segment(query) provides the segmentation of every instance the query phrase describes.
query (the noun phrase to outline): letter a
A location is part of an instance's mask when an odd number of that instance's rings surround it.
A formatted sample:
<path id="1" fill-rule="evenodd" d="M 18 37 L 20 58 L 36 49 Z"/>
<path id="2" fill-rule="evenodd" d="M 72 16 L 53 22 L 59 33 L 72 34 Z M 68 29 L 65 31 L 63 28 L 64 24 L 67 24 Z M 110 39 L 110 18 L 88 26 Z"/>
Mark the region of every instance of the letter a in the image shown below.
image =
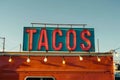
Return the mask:
<path id="1" fill-rule="evenodd" d="M 41 47 L 44 46 L 47 51 L 48 49 L 48 41 L 46 29 L 41 29 L 40 36 L 38 44 L 38 50 L 41 50 Z"/>

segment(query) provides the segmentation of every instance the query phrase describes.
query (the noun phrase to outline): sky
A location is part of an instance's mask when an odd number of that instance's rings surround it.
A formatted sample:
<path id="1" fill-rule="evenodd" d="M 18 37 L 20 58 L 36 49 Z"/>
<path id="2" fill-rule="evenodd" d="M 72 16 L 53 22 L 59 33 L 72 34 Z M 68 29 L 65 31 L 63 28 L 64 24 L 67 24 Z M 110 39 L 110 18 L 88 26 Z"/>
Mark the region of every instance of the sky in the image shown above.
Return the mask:
<path id="1" fill-rule="evenodd" d="M 19 47 L 21 43 L 23 46 L 23 28 L 26 26 L 30 27 L 32 26 L 31 23 L 34 22 L 47 23 L 74 24 L 87 24 L 86 28 L 94 28 L 95 30 L 95 39 L 96 53 L 97 51 L 97 39 L 99 39 L 99 44 L 100 52 L 107 52 L 111 50 L 111 49 L 115 49 L 120 47 L 120 4 L 120 0 L 0 0 L 0 37 L 5 37 L 5 51 L 19 51 Z M 0 39 L 0 51 L 2 51 L 3 43 L 3 39 Z M 118 49 L 117 52 L 120 52 L 120 49 Z"/>

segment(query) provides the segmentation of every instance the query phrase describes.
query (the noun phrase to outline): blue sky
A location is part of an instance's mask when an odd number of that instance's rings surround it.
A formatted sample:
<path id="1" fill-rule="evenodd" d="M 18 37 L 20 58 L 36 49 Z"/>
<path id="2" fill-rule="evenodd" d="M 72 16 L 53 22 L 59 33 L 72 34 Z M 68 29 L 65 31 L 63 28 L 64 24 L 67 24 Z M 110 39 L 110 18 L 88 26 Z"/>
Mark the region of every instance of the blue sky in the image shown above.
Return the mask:
<path id="1" fill-rule="evenodd" d="M 23 27 L 26 26 L 31 26 L 30 22 L 53 23 L 63 23 L 78 24 L 82 24 L 84 23 L 88 25 L 85 27 L 90 27 L 95 28 L 95 41 L 96 39 L 96 42 L 99 37 L 100 47 L 100 51 L 103 52 L 110 51 L 108 50 L 114 49 L 120 47 L 120 35 L 119 37 L 120 31 L 120 4 L 119 6 L 120 0 L 18 0 L 0 0 L 0 37 L 5 37 L 6 39 L 6 51 L 19 51 L 19 44 L 22 44 L 23 42 Z M 0 51 L 2 51 L 2 39 L 0 39 Z M 96 44 L 96 48 L 97 47 L 97 43 L 94 44 Z M 120 50 L 116 50 L 119 52 Z M 97 48 L 96 49 L 97 52 Z"/>

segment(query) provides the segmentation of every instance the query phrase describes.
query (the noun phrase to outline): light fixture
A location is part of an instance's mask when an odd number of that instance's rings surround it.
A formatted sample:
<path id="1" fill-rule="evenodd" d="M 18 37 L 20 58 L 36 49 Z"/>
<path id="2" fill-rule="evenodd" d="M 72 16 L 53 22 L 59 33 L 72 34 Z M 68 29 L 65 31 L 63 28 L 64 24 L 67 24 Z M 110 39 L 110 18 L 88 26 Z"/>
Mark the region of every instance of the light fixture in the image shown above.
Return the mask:
<path id="1" fill-rule="evenodd" d="M 8 62 L 12 62 L 12 59 L 10 55 Z"/>
<path id="2" fill-rule="evenodd" d="M 66 62 L 63 56 L 62 64 L 66 64 Z"/>
<path id="3" fill-rule="evenodd" d="M 97 57 L 97 61 L 100 62 L 101 61 L 100 57 Z"/>
<path id="4" fill-rule="evenodd" d="M 83 59 L 83 57 L 81 56 L 79 56 L 79 60 L 82 61 Z"/>
<path id="5" fill-rule="evenodd" d="M 45 55 L 44 62 L 47 62 L 47 57 Z"/>
<path id="6" fill-rule="evenodd" d="M 116 68 L 117 70 L 115 62 L 113 62 L 113 69 L 115 72 Z"/>
<path id="7" fill-rule="evenodd" d="M 27 63 L 31 63 L 29 62 L 31 61 L 29 55 L 26 61 Z"/>

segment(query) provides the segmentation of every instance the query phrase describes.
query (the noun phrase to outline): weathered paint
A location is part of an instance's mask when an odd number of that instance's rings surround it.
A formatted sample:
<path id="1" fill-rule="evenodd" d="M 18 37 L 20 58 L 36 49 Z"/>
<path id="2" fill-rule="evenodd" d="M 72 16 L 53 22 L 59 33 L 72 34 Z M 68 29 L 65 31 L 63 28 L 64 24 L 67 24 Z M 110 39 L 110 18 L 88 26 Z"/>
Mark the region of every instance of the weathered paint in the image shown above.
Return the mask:
<path id="1" fill-rule="evenodd" d="M 48 60 L 45 64 L 43 61 L 44 57 L 30 57 L 31 61 L 32 62 L 28 63 L 26 62 L 27 56 L 16 56 L 12 57 L 13 61 L 10 63 L 8 62 L 9 56 L 0 56 L 0 80 L 26 80 L 24 79 L 28 76 L 51 76 L 55 78 L 55 80 L 114 80 L 113 64 L 113 60 L 112 56 L 101 56 L 101 62 L 98 62 L 96 56 L 89 56 L 83 57 L 83 61 L 81 61 L 80 62 L 79 57 L 64 57 L 66 62 L 66 63 L 64 66 L 62 63 L 62 57 L 48 57 Z"/>

